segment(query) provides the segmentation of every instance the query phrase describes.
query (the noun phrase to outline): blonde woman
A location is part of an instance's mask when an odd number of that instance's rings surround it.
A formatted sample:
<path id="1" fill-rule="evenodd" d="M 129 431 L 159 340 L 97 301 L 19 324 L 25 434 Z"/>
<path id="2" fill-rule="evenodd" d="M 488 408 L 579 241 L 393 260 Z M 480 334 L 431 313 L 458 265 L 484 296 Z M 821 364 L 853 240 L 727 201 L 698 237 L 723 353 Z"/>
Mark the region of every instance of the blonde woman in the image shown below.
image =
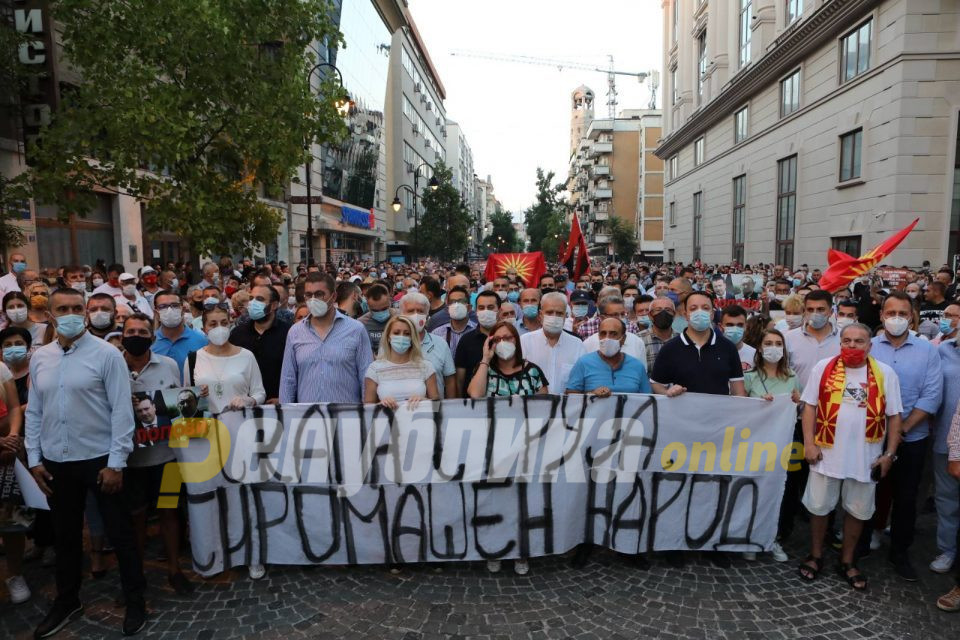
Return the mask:
<path id="1" fill-rule="evenodd" d="M 408 408 L 414 409 L 421 399 L 438 400 L 439 396 L 436 374 L 433 365 L 422 357 L 418 331 L 411 320 L 404 316 L 392 316 L 385 326 L 377 359 L 371 363 L 366 372 L 364 403 L 379 403 L 383 406 L 393 410 L 397 409 L 400 403 L 406 401 Z"/>
<path id="2" fill-rule="evenodd" d="M 781 304 L 785 313 L 784 318 L 776 322 L 775 327 L 778 331 L 785 334 L 788 331 L 799 327 L 803 325 L 804 305 L 804 300 L 798 295 L 794 294 L 785 299 Z"/>

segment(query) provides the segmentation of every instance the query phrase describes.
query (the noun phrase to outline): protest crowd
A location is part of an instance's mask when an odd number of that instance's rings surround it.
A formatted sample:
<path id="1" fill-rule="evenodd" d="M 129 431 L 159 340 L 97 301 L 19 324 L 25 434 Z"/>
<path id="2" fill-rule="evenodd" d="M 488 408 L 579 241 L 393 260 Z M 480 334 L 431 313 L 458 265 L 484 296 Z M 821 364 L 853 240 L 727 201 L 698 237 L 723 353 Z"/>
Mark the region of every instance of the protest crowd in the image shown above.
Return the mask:
<path id="1" fill-rule="evenodd" d="M 158 390 L 174 389 L 170 402 L 184 418 L 197 414 L 199 402 L 213 415 L 273 403 L 376 403 L 390 409 L 449 398 L 581 394 L 715 394 L 765 398 L 786 395 L 797 405 L 796 441 L 803 443 L 804 466 L 787 474 L 776 541 L 767 552 L 778 563 L 790 560 L 782 546 L 801 517 L 810 518 L 809 556 L 797 559 L 796 580 L 819 579 L 828 547 L 840 550 L 836 572 L 853 589 L 866 590 L 869 578 L 857 568 L 857 559 L 884 549 L 892 571 L 905 581 L 917 581 L 919 567 L 938 573 L 957 572 L 957 585 L 936 602 L 943 611 L 960 612 L 960 563 L 956 557 L 960 516 L 960 307 L 956 275 L 949 267 L 877 268 L 836 291 L 820 288 L 821 270 L 774 265 L 596 264 L 576 277 L 562 264 L 526 280 L 514 270 L 488 277 L 483 264 L 345 262 L 335 265 L 236 262 L 226 257 L 204 264 L 197 275 L 185 264 L 150 265 L 134 273 L 120 264 L 70 267 L 39 271 L 14 252 L 0 284 L 3 397 L 0 408 L 0 494 L 3 498 L 3 552 L 10 600 L 18 604 L 32 597 L 21 566 L 32 559 L 55 572 L 57 598 L 35 635 L 47 638 L 81 615 L 80 586 L 84 571 L 100 579 L 116 559 L 126 611 L 122 631 L 131 636 L 143 628 L 147 616 L 143 559 L 149 533 L 160 533 L 170 589 L 186 595 L 196 587 L 179 566 L 190 521 L 184 509 L 157 508 L 163 468 L 177 457 L 157 436 Z M 931 496 L 937 515 L 937 557 L 918 558 L 911 554 L 918 514 Z M 15 473 L 17 459 L 49 501 L 50 510 L 25 508 Z M 590 545 L 579 545 L 571 557 L 575 567 L 589 563 Z M 687 552 L 664 552 L 670 566 L 684 566 Z M 718 567 L 730 566 L 730 553 L 705 553 Z M 269 568 L 254 563 L 247 567 L 250 579 L 261 579 Z M 517 559 L 511 568 L 521 576 L 531 570 L 529 560 Z M 649 561 L 641 554 L 628 560 L 642 569 Z M 500 561 L 490 560 L 489 572 L 501 571 Z"/>

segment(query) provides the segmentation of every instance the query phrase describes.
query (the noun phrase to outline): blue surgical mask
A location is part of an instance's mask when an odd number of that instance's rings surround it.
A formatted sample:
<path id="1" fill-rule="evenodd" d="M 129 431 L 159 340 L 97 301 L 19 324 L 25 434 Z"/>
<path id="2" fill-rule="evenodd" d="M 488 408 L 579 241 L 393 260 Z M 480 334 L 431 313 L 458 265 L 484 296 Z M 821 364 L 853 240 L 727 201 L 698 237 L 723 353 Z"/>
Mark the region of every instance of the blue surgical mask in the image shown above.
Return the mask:
<path id="1" fill-rule="evenodd" d="M 368 312 L 369 310 L 368 304 L 366 299 L 362 298 L 360 302 L 361 306 L 362 313 L 364 314 Z"/>
<path id="2" fill-rule="evenodd" d="M 532 319 L 538 316 L 539 309 L 537 305 L 526 305 L 522 307 L 522 312 L 525 317 L 529 319 Z"/>
<path id="3" fill-rule="evenodd" d="M 398 354 L 405 354 L 410 349 L 411 343 L 411 339 L 409 336 L 397 335 L 390 336 L 390 346 L 393 351 Z"/>
<path id="4" fill-rule="evenodd" d="M 737 326 L 730 326 L 723 329 L 725 335 L 729 340 L 735 344 L 738 344 L 742 340 L 744 333 L 744 328 Z"/>
<path id="5" fill-rule="evenodd" d="M 801 279 L 795 278 L 791 280 L 794 287 L 795 288 L 799 287 L 802 283 Z"/>
<path id="6" fill-rule="evenodd" d="M 678 306 L 680 301 L 679 300 L 679 295 L 672 291 L 667 291 L 666 293 L 666 297 L 670 299 L 674 304 L 676 306 Z"/>
<path id="7" fill-rule="evenodd" d="M 587 305 L 573 305 L 572 309 L 574 317 L 579 317 L 577 318 L 583 317 L 587 315 L 588 307 Z"/>
<path id="8" fill-rule="evenodd" d="M 673 331 L 677 333 L 681 333 L 687 328 L 688 324 L 686 318 L 680 315 L 676 315 L 673 319 L 672 326 Z"/>
<path id="9" fill-rule="evenodd" d="M 947 318 L 941 318 L 939 323 L 939 327 L 940 333 L 945 335 L 950 334 L 954 329 L 951 320 Z"/>
<path id="10" fill-rule="evenodd" d="M 649 315 L 645 315 L 643 316 L 638 316 L 637 319 L 638 324 L 645 328 L 650 328 L 652 325 L 652 321 Z"/>
<path id="11" fill-rule="evenodd" d="M 519 292 L 515 291 L 510 291 L 507 295 L 507 299 L 512 302 L 517 302 L 519 299 Z"/>
<path id="12" fill-rule="evenodd" d="M 689 325 L 696 331 L 705 331 L 711 326 L 711 313 L 705 310 L 700 309 L 691 313 L 689 319 Z"/>
<path id="13" fill-rule="evenodd" d="M 27 267 L 26 262 L 18 262 L 13 263 L 12 267 L 14 272 L 18 274 L 23 272 Z"/>
<path id="14" fill-rule="evenodd" d="M 255 321 L 263 319 L 266 315 L 266 308 L 267 306 L 264 302 L 254 299 L 249 302 L 247 309 L 249 317 Z"/>
<path id="15" fill-rule="evenodd" d="M 829 317 L 827 315 L 819 313 L 814 313 L 809 316 L 808 321 L 810 325 L 814 330 L 818 330 L 824 328 L 829 321 Z"/>
<path id="16" fill-rule="evenodd" d="M 77 314 L 68 314 L 55 318 L 57 332 L 66 339 L 73 339 L 82 333 L 85 328 L 85 316 Z"/>
<path id="17" fill-rule="evenodd" d="M 375 321 L 380 323 L 385 322 L 389 319 L 390 315 L 390 310 L 388 309 L 377 311 L 370 311 L 371 318 Z"/>
<path id="18" fill-rule="evenodd" d="M 22 362 L 27 357 L 27 346 L 17 345 L 15 346 L 7 347 L 3 348 L 3 357 L 4 361 L 14 363 Z"/>

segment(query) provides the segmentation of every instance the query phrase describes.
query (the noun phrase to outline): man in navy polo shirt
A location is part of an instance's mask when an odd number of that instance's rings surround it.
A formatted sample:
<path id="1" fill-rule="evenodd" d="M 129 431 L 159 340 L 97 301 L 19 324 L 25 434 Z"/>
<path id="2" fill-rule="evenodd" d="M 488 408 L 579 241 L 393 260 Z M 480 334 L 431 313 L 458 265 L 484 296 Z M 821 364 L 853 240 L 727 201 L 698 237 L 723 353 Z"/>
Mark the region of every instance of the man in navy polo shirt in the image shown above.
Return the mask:
<path id="1" fill-rule="evenodd" d="M 654 363 L 651 379 L 651 385 L 654 393 L 674 397 L 686 392 L 742 396 L 746 396 L 743 372 L 737 348 L 730 340 L 713 330 L 712 321 L 714 306 L 711 294 L 693 290 L 681 298 L 681 310 L 687 321 L 686 329 L 663 345 Z M 709 553 L 709 558 L 715 565 L 725 568 L 731 566 L 727 554 L 720 552 Z M 672 551 L 665 554 L 668 563 L 676 567 L 683 566 L 685 562 L 682 551 Z"/>

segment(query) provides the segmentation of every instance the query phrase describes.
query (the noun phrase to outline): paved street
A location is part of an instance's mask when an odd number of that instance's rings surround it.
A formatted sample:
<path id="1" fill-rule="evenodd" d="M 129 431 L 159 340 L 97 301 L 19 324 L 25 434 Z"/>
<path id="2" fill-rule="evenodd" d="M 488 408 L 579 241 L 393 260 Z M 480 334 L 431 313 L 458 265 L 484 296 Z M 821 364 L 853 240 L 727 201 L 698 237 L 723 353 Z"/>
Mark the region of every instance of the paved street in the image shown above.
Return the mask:
<path id="1" fill-rule="evenodd" d="M 920 518 L 919 547 L 915 556 L 922 581 L 911 585 L 897 579 L 887 567 L 882 550 L 861 564 L 871 581 L 869 594 L 855 594 L 831 571 L 809 586 L 795 577 L 795 559 L 800 555 L 800 534 L 788 548 L 792 561 L 782 565 L 765 558 L 751 564 L 738 558 L 727 573 L 698 558 L 683 570 L 672 569 L 659 558 L 646 573 L 626 566 L 613 553 L 598 553 L 585 571 L 575 571 L 561 558 L 533 560 L 529 577 L 516 577 L 509 571 L 490 576 L 481 564 L 447 565 L 440 571 L 422 567 L 394 575 L 382 568 L 271 568 L 266 579 L 253 584 L 243 569 L 202 583 L 193 597 L 178 598 L 166 586 L 160 563 L 149 561 L 152 617 L 143 635 L 159 639 L 280 638 L 393 638 L 407 640 L 438 638 L 632 638 L 636 637 L 760 639 L 793 638 L 955 638 L 960 636 L 960 616 L 936 610 L 935 598 L 950 588 L 952 577 L 931 574 L 925 566 L 931 556 L 934 521 L 930 514 Z M 60 638 L 118 638 L 122 609 L 113 606 L 119 587 L 117 572 L 112 570 L 104 580 L 84 583 L 85 617 L 56 637 Z M 27 638 L 42 615 L 53 592 L 52 573 L 32 564 L 27 576 L 35 590 L 34 600 L 18 607 L 0 603 L 0 638 Z M 836 553 L 828 552 L 828 568 L 835 563 Z"/>

